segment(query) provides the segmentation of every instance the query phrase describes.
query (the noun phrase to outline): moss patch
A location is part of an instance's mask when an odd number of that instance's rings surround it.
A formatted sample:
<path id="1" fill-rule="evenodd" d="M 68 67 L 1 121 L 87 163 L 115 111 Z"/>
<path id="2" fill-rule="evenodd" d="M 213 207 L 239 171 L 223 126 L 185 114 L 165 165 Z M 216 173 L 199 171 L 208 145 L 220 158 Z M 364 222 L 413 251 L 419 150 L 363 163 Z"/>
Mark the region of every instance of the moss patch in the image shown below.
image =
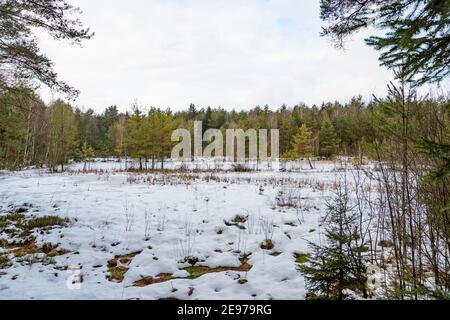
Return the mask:
<path id="1" fill-rule="evenodd" d="M 141 279 L 134 282 L 133 285 L 137 287 L 143 287 L 154 284 L 169 281 L 173 279 L 172 274 L 168 274 L 165 273 L 161 274 L 160 274 L 155 277 L 142 277 Z"/>
<path id="2" fill-rule="evenodd" d="M 24 214 L 16 212 L 12 212 L 4 216 L 0 216 L 0 230 L 6 229 L 7 228 L 11 226 L 16 226 L 14 225 L 19 224 L 24 220 L 25 216 Z"/>
<path id="3" fill-rule="evenodd" d="M 282 254 L 280 253 L 282 252 L 274 252 L 269 255 L 276 257 Z"/>
<path id="4" fill-rule="evenodd" d="M 42 250 L 39 248 L 33 243 L 30 244 L 22 246 L 17 249 L 12 251 L 12 252 L 16 258 L 20 258 L 31 254 L 35 254 L 42 253 Z"/>
<path id="5" fill-rule="evenodd" d="M 22 213 L 16 212 L 12 212 L 5 216 L 5 219 L 10 221 L 13 222 L 18 222 L 24 219 L 25 217 L 26 216 Z"/>
<path id="6" fill-rule="evenodd" d="M 310 255 L 306 253 L 296 253 L 294 254 L 295 262 L 299 264 L 304 264 L 308 262 L 309 261 L 309 257 Z"/>
<path id="7" fill-rule="evenodd" d="M 69 221 L 60 217 L 56 216 L 42 216 L 44 217 L 39 217 L 31 218 L 30 220 L 26 221 L 24 225 L 24 229 L 30 231 L 34 229 L 42 229 L 57 226 L 66 226 Z"/>
<path id="8" fill-rule="evenodd" d="M 0 216 L 0 231 L 3 231 L 7 234 L 12 237 L 18 237 L 23 238 L 28 236 L 34 229 L 46 230 L 56 226 L 66 226 L 70 220 L 55 216 L 51 216 L 49 215 L 41 217 L 28 217 L 23 213 L 21 213 L 25 211 L 13 211 L 4 216 Z"/>
<path id="9" fill-rule="evenodd" d="M 128 271 L 128 268 L 122 267 L 111 267 L 113 268 L 108 268 L 108 272 L 110 273 L 107 277 L 108 280 L 110 281 L 119 283 L 123 281 L 125 273 Z"/>
<path id="10" fill-rule="evenodd" d="M 248 256 L 244 256 L 240 258 L 241 265 L 237 267 L 223 267 L 211 268 L 204 266 L 192 266 L 181 269 L 189 273 L 188 279 L 196 279 L 206 274 L 211 273 L 215 273 L 227 271 L 231 271 L 248 272 L 252 267 L 248 262 Z M 155 277 L 143 277 L 139 280 L 135 281 L 133 285 L 137 287 L 143 287 L 154 284 L 159 283 L 166 282 L 172 280 L 179 279 L 172 276 L 172 274 L 167 274 L 163 273 Z"/>
<path id="11" fill-rule="evenodd" d="M 211 268 L 204 266 L 193 266 L 182 269 L 183 270 L 187 271 L 189 274 L 188 278 L 191 279 L 195 279 L 209 273 L 216 273 L 220 272 L 229 271 L 247 272 L 253 267 L 248 263 L 248 259 L 247 257 L 243 257 L 240 259 L 241 265 L 237 267 L 223 267 Z"/>
<path id="12" fill-rule="evenodd" d="M 110 281 L 120 283 L 123 281 L 125 274 L 128 270 L 128 266 L 131 262 L 134 257 L 143 251 L 138 251 L 122 255 L 117 255 L 112 259 L 107 262 L 107 265 L 109 274 L 106 278 Z"/>
<path id="13" fill-rule="evenodd" d="M 68 253 L 68 251 L 63 249 L 59 249 L 57 245 L 53 245 L 49 243 L 45 243 L 42 247 L 37 247 L 34 237 L 28 239 L 18 243 L 17 242 L 13 243 L 9 243 L 5 239 L 0 239 L 0 247 L 7 249 L 5 252 L 7 254 L 13 254 L 15 258 L 20 258 L 28 255 L 33 254 L 43 253 L 49 257 L 53 257 L 63 255 Z"/>
<path id="14" fill-rule="evenodd" d="M 235 223 L 245 223 L 247 221 L 247 217 L 240 215 L 236 215 L 233 219 L 232 221 Z"/>

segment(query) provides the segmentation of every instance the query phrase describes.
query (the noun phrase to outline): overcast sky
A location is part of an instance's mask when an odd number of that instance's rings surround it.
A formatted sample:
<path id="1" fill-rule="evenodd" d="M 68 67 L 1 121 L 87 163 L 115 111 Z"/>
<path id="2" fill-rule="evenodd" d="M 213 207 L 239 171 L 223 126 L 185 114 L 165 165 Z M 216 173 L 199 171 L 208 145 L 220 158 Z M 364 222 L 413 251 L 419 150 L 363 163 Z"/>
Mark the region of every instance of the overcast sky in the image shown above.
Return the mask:
<path id="1" fill-rule="evenodd" d="M 82 21 L 95 32 L 95 37 L 84 43 L 82 48 L 72 47 L 64 42 L 57 42 L 45 37 L 40 38 L 42 50 L 54 61 L 59 77 L 79 89 L 81 93 L 75 104 L 79 106 L 101 112 L 107 105 L 116 105 L 122 110 L 127 110 L 136 99 L 142 106 L 169 107 L 175 110 L 186 109 L 191 102 L 200 107 L 206 106 L 245 109 L 267 104 L 273 108 L 286 104 L 290 106 L 302 101 L 310 105 L 337 100 L 344 102 L 360 93 L 368 100 L 372 94 L 383 95 L 386 91 L 386 85 L 392 78 L 392 72 L 380 67 L 377 58 L 377 53 L 363 42 L 364 34 L 358 34 L 348 42 L 346 52 L 335 49 L 328 39 L 319 36 L 323 24 L 319 18 L 319 0 L 129 0 L 69 0 L 83 10 Z M 57 97 L 44 90 L 45 101 Z"/>

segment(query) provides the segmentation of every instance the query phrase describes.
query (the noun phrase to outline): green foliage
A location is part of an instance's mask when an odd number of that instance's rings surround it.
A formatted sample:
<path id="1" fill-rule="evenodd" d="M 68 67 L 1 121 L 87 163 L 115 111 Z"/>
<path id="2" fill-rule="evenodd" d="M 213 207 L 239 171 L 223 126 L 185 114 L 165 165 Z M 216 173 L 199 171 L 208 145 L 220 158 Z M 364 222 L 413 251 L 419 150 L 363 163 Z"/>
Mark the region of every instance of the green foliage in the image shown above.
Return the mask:
<path id="1" fill-rule="evenodd" d="M 450 145 L 442 143 L 435 141 L 424 139 L 420 139 L 416 144 L 417 148 L 423 153 L 427 155 L 430 159 L 439 160 L 442 162 L 437 169 L 430 171 L 428 176 L 433 180 L 437 180 L 442 178 L 445 176 L 450 174 Z"/>
<path id="2" fill-rule="evenodd" d="M 323 35 L 332 37 L 337 45 L 342 47 L 345 37 L 361 29 L 374 26 L 385 31 L 384 36 L 372 36 L 366 39 L 367 44 L 382 52 L 380 58 L 383 65 L 400 70 L 400 78 L 413 82 L 417 85 L 442 80 L 450 74 L 450 40 L 449 36 L 450 28 L 450 2 L 439 0 L 407 0 L 379 1 L 321 0 L 321 18 L 329 24 L 323 30 Z"/>
<path id="3" fill-rule="evenodd" d="M 304 123 L 298 130 L 292 139 L 291 144 L 291 148 L 285 155 L 286 158 L 292 159 L 296 159 L 304 157 L 310 157 L 313 155 L 312 138 L 311 140 L 312 133 Z"/>
<path id="4" fill-rule="evenodd" d="M 83 170 L 86 171 L 87 169 L 87 163 L 91 158 L 95 157 L 95 150 L 86 142 L 82 145 L 81 149 L 77 149 L 75 153 L 75 160 L 78 161 L 83 161 L 84 163 L 84 165 Z"/>
<path id="5" fill-rule="evenodd" d="M 27 97 L 25 91 L 20 90 L 15 94 L 10 93 L 0 96 L 0 167 L 5 167 L 11 169 L 17 169 L 21 164 L 26 142 L 26 119 L 21 109 L 21 105 Z"/>
<path id="6" fill-rule="evenodd" d="M 152 168 L 154 165 L 154 160 L 159 159 L 163 162 L 164 159 L 170 156 L 172 148 L 174 144 L 171 140 L 172 131 L 181 126 L 181 119 L 175 119 L 170 110 L 163 111 L 155 108 L 151 108 L 147 116 L 143 115 L 137 106 L 135 106 L 132 115 L 127 117 L 125 128 L 126 133 L 124 141 L 126 146 L 127 154 L 134 158 L 140 159 L 140 169 L 143 169 L 142 159 L 152 159 Z M 122 140 L 120 138 L 123 133 L 121 127 L 114 127 L 110 133 L 116 137 L 116 150 L 120 150 L 125 147 Z"/>
<path id="7" fill-rule="evenodd" d="M 142 112 L 136 105 L 132 113 L 119 113 L 116 106 L 108 107 L 102 114 L 97 114 L 92 110 L 82 111 L 60 100 L 47 107 L 31 90 L 23 89 L 0 96 L 0 168 L 19 169 L 28 165 L 46 166 L 55 171 L 59 165 L 62 170 L 69 160 L 83 161 L 95 157 L 129 157 L 140 160 L 142 168 L 148 168 L 148 159 L 153 169 L 156 159 L 162 163 L 170 154 L 174 144 L 170 138 L 173 129 L 185 127 L 192 132 L 194 120 L 210 119 L 204 129 L 216 127 L 223 131 L 228 128 L 257 129 L 280 128 L 280 154 L 289 159 L 295 159 L 316 155 L 324 157 L 332 157 L 340 154 L 359 157 L 366 156 L 377 158 L 375 144 L 377 140 L 383 149 L 395 147 L 380 142 L 396 134 L 392 130 L 401 118 L 397 100 L 379 99 L 366 106 L 357 96 L 346 104 L 337 103 L 325 103 L 320 107 L 301 104 L 290 108 L 283 106 L 273 111 L 266 107 L 256 107 L 248 111 L 226 111 L 220 108 L 198 109 L 193 105 L 189 110 L 174 113 L 169 110 L 152 108 L 147 112 Z M 423 111 L 431 107 L 437 115 L 444 108 L 446 101 L 442 99 L 428 99 L 414 104 L 415 111 L 411 113 L 411 126 L 416 140 L 425 139 L 432 141 L 435 137 L 442 136 L 437 142 L 448 145 L 448 133 L 442 135 L 434 123 L 431 113 Z M 448 126 L 448 118 L 442 117 L 441 123 Z M 234 170 L 249 170 L 238 165 Z M 445 163 L 436 158 L 436 165 Z M 392 109 L 392 105 L 396 105 L 397 110 Z M 424 125 L 430 126 L 428 132 Z"/>
<path id="8" fill-rule="evenodd" d="M 77 13 L 78 9 L 70 5 L 64 0 L 36 0 L 32 1 L 20 0 L 0 1 L 0 93 L 4 93 L 14 91 L 16 86 L 26 84 L 34 86 L 36 80 L 51 88 L 67 93 L 71 96 L 76 95 L 77 91 L 65 83 L 57 79 L 57 75 L 53 69 L 53 63 L 41 52 L 34 34 L 37 30 L 44 31 L 55 39 L 64 39 L 74 43 L 81 43 L 82 40 L 89 39 L 92 35 L 88 29 L 83 29 L 79 20 L 72 17 L 72 14 Z"/>
<path id="9" fill-rule="evenodd" d="M 435 288 L 432 293 L 432 294 L 430 295 L 439 300 L 450 300 L 450 292 L 445 291 L 439 288 Z"/>
<path id="10" fill-rule="evenodd" d="M 77 128 L 76 126 L 74 114 L 71 106 L 59 100 L 49 107 L 49 122 L 48 145 L 48 166 L 53 170 L 55 170 L 57 165 L 61 165 L 61 171 L 64 171 L 64 165 L 68 163 L 69 159 L 75 155 L 76 137 Z"/>
<path id="11" fill-rule="evenodd" d="M 68 222 L 68 220 L 57 216 L 52 216 L 48 216 L 38 217 L 32 218 L 26 221 L 24 228 L 26 230 L 41 229 L 49 227 L 58 226 L 66 226 Z"/>
<path id="12" fill-rule="evenodd" d="M 318 245 L 314 243 L 310 243 L 311 254 L 307 263 L 300 265 L 299 270 L 304 274 L 308 290 L 317 295 L 329 299 L 337 299 L 342 300 L 344 297 L 344 289 L 349 289 L 359 291 L 365 296 L 366 294 L 366 267 L 362 255 L 364 244 L 360 240 L 356 216 L 352 211 L 349 201 L 348 189 L 345 185 L 340 184 L 334 201 L 328 205 L 327 214 L 327 227 L 325 232 L 326 242 L 324 245 Z"/>

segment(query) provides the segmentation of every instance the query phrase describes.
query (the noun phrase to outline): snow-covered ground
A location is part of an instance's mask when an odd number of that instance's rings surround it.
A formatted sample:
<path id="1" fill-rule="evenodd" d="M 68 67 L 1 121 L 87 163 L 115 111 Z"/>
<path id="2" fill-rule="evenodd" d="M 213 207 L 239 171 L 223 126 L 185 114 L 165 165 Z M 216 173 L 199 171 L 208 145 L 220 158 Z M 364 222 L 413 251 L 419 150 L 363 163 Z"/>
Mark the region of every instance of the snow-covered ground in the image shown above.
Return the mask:
<path id="1" fill-rule="evenodd" d="M 33 230 L 37 247 L 50 243 L 65 251 L 46 262 L 15 258 L 10 248 L 0 248 L 0 253 L 8 253 L 11 265 L 0 270 L 0 299 L 155 299 L 166 298 L 189 299 L 304 299 L 306 293 L 304 279 L 297 269 L 296 255 L 308 253 L 308 241 L 320 242 L 320 221 L 325 213 L 326 201 L 331 198 L 334 181 L 344 174 L 341 165 L 330 163 L 316 163 L 314 170 L 308 170 L 306 166 L 295 172 L 264 171 L 260 172 L 212 172 L 128 173 L 117 171 L 123 168 L 123 163 L 114 162 L 90 163 L 90 170 L 107 170 L 103 172 L 79 173 L 84 164 L 73 164 L 66 173 L 51 174 L 42 169 L 0 173 L 0 216 L 25 206 L 27 218 L 54 215 L 69 219 L 68 226 L 52 228 L 46 232 Z M 111 269 L 107 262 L 128 254 L 132 254 L 126 263 L 123 281 L 108 279 Z M 280 190 L 284 197 L 290 195 L 301 199 L 301 208 L 279 207 Z M 223 268 L 222 272 L 207 272 L 199 277 L 193 277 L 188 271 L 194 258 L 196 267 Z M 136 282 L 143 278 L 160 279 L 164 274 L 170 280 L 137 287 Z M 275 247 L 269 250 L 260 248 L 266 237 L 271 239 Z M 4 231 L 0 237 L 12 243 L 13 239 Z M 251 268 L 239 268 L 244 260 Z"/>

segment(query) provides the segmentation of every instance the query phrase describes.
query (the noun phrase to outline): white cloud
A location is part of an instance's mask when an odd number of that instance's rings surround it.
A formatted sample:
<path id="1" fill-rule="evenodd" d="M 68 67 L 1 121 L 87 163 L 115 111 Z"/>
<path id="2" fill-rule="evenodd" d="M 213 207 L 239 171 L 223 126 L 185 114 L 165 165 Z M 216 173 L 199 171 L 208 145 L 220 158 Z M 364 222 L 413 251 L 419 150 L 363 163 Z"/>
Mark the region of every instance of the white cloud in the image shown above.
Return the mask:
<path id="1" fill-rule="evenodd" d="M 201 1 L 175 0 L 131 1 L 107 0 L 71 0 L 83 10 L 82 20 L 96 32 L 96 36 L 81 48 L 71 47 L 62 42 L 56 42 L 43 35 L 41 43 L 43 50 L 54 60 L 60 77 L 82 91 L 75 104 L 101 112 L 107 105 L 117 104 L 121 110 L 127 109 L 136 98 L 145 106 L 170 107 L 177 110 L 185 108 L 192 102 L 199 106 L 221 106 L 227 108 L 250 108 L 256 105 L 269 105 L 277 107 L 284 103 L 291 105 L 301 101 L 311 104 L 319 104 L 325 100 L 348 100 L 357 93 L 369 98 L 373 93 L 384 94 L 386 85 L 393 73 L 378 66 L 377 53 L 364 44 L 362 35 L 355 36 L 345 52 L 336 50 L 326 38 L 319 37 L 320 25 L 318 0 L 231 0 Z"/>

